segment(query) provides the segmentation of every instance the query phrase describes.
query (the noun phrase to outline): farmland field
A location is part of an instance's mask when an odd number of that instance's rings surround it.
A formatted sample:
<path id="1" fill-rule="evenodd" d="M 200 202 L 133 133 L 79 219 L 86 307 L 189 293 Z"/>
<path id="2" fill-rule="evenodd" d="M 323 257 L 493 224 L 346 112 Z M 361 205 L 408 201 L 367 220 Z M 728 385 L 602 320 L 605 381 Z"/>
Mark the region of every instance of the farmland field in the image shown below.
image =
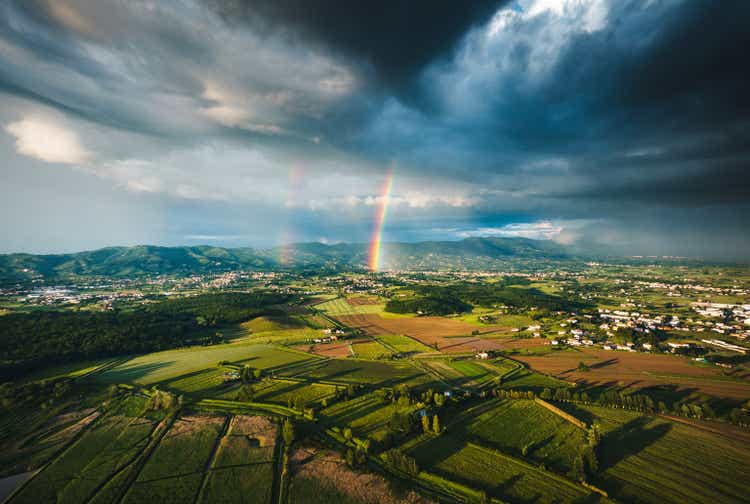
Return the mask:
<path id="1" fill-rule="evenodd" d="M 206 502 L 270 503 L 272 497 L 274 474 L 275 450 L 277 427 L 266 419 L 262 417 L 234 416 L 231 421 L 227 435 L 223 438 L 210 471 L 201 501 Z"/>
<path id="2" fill-rule="evenodd" d="M 679 389 L 696 390 L 713 396 L 747 400 L 750 395 L 750 380 L 724 376 L 719 368 L 692 364 L 686 357 L 588 349 L 582 349 L 575 352 L 554 352 L 544 356 L 529 356 L 517 355 L 517 359 L 524 362 L 534 369 L 569 380 L 578 381 L 593 385 L 608 385 L 615 384 L 622 387 L 640 388 L 658 385 L 671 384 L 677 385 Z M 576 370 L 579 362 L 585 362 L 591 371 L 583 372 Z"/>
<path id="3" fill-rule="evenodd" d="M 364 383 L 382 386 L 394 386 L 401 383 L 416 384 L 429 382 L 431 379 L 420 370 L 410 364 L 403 362 L 370 361 L 349 359 L 345 360 L 333 359 L 316 366 L 310 366 L 304 369 L 283 371 L 279 374 L 283 376 L 290 376 L 301 377 L 310 379 L 343 383 Z"/>
<path id="4" fill-rule="evenodd" d="M 544 345 L 547 341 L 542 338 L 512 338 L 508 332 L 508 337 L 489 337 L 471 336 L 472 332 L 478 330 L 475 325 L 449 318 L 435 317 L 386 318 L 376 314 L 359 314 L 357 315 L 343 315 L 336 317 L 346 325 L 363 331 L 368 335 L 376 337 L 384 335 L 405 335 L 413 338 L 423 345 L 433 348 L 436 342 L 440 351 L 451 353 L 459 353 L 492 350 L 506 350 Z M 496 331 L 504 331 L 508 328 L 500 326 L 487 326 L 485 330 L 495 336 L 502 335 Z"/>
<path id="5" fill-rule="evenodd" d="M 430 438 L 411 449 L 410 453 L 417 461 L 419 467 L 470 486 L 483 488 L 491 495 L 507 501 L 532 501 L 541 503 L 568 502 L 585 497 L 589 492 L 579 485 L 529 464 L 476 445 L 470 444 L 451 435 L 443 435 L 436 438 Z"/>
<path id="6" fill-rule="evenodd" d="M 204 472 L 219 434 L 226 419 L 222 417 L 202 415 L 177 419 L 164 437 L 126 494 L 124 502 L 140 503 L 150 499 L 156 499 L 160 502 L 184 502 L 192 500 L 199 491 Z"/>
<path id="7" fill-rule="evenodd" d="M 399 406 L 388 401 L 384 401 L 383 398 L 374 393 L 370 393 L 347 401 L 338 402 L 320 412 L 321 417 L 338 425 L 350 426 L 357 435 L 369 437 L 376 440 L 382 440 L 387 431 L 386 426 L 394 412 L 407 413 L 415 411 L 416 407 L 411 405 Z"/>
<path id="8" fill-rule="evenodd" d="M 718 502 L 737 503 L 746 501 L 747 489 L 744 470 L 750 463 L 750 441 L 706 431 L 692 426 L 663 419 L 643 416 L 638 413 L 600 407 L 580 407 L 590 412 L 606 433 L 599 449 L 600 467 L 603 473 L 600 484 L 615 496 L 625 500 L 637 500 L 641 502 L 686 502 L 705 503 Z"/>
<path id="9" fill-rule="evenodd" d="M 579 449 L 586 441 L 585 431 L 529 400 L 513 400 L 501 399 L 488 402 L 467 411 L 451 422 L 450 430 L 452 435 L 464 434 L 470 439 L 476 439 L 481 444 L 485 444 L 519 456 L 526 450 L 526 457 L 537 462 L 544 462 L 551 468 L 563 474 L 568 472 Z"/>
<path id="10" fill-rule="evenodd" d="M 197 347 L 157 352 L 133 358 L 124 363 L 97 375 L 94 380 L 107 383 L 121 383 L 130 382 L 145 385 L 161 382 L 191 373 L 199 372 L 209 368 L 215 368 L 219 361 L 228 361 L 238 363 L 247 363 L 253 367 L 271 371 L 280 371 L 289 366 L 313 360 L 314 357 L 268 345 L 258 344 L 234 343 L 207 347 Z"/>
<path id="11" fill-rule="evenodd" d="M 127 465 L 129 461 L 143 449 L 154 426 L 154 422 L 144 418 L 132 417 L 125 414 L 131 405 L 122 405 L 110 413 L 91 420 L 83 431 L 83 435 L 56 458 L 40 473 L 35 477 L 13 498 L 11 502 L 50 502 L 54 501 L 75 503 L 92 496 L 117 470 Z M 136 398 L 131 398 L 127 401 L 144 404 Z"/>
<path id="12" fill-rule="evenodd" d="M 327 504 L 331 503 L 352 504 L 427 504 L 429 501 L 412 492 L 397 491 L 381 476 L 373 474 L 366 474 L 347 468 L 342 458 L 333 452 L 302 448 L 295 451 L 291 458 L 291 466 L 292 480 L 290 486 L 290 504 Z"/>
<path id="13" fill-rule="evenodd" d="M 393 334 L 385 334 L 377 336 L 377 339 L 401 353 L 409 354 L 429 352 L 433 352 L 433 349 L 414 339 L 405 336 Z"/>
<path id="14" fill-rule="evenodd" d="M 392 355 L 391 351 L 381 344 L 375 341 L 360 341 L 362 342 L 353 343 L 352 348 L 355 354 L 355 357 L 363 359 L 387 359 Z"/>
<path id="15" fill-rule="evenodd" d="M 351 302 L 347 299 L 341 297 L 316 305 L 316 308 L 325 312 L 329 315 L 337 318 L 343 315 L 371 314 L 382 313 L 385 304 L 375 303 L 367 303 Z"/>
<path id="16" fill-rule="evenodd" d="M 287 405 L 289 400 L 301 399 L 307 404 L 318 401 L 324 398 L 334 395 L 335 391 L 335 386 L 322 384 L 301 382 L 280 379 L 276 380 L 268 380 L 253 386 L 256 392 L 255 401 L 276 403 L 283 405 Z"/>

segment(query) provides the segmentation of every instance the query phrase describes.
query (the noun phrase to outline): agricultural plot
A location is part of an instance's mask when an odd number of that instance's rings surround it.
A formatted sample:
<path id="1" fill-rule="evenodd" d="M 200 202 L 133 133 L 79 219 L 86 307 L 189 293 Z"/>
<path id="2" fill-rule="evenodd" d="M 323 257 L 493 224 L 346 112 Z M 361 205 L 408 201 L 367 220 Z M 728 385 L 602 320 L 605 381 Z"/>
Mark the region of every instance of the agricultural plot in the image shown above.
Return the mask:
<path id="1" fill-rule="evenodd" d="M 724 376 L 719 368 L 694 365 L 686 358 L 678 356 L 601 350 L 597 349 L 584 349 L 574 352 L 553 352 L 543 356 L 528 356 L 518 355 L 517 359 L 526 363 L 533 369 L 568 380 L 581 382 L 590 385 L 617 385 L 624 388 L 639 388 L 669 384 L 676 385 L 679 390 L 697 391 L 717 397 L 745 400 L 750 396 L 750 380 L 735 378 Z M 587 364 L 590 370 L 586 372 L 578 371 L 577 366 L 581 361 Z"/>
<path id="2" fill-rule="evenodd" d="M 357 358 L 375 360 L 384 360 L 390 358 L 392 352 L 387 348 L 381 344 L 375 341 L 360 341 L 362 342 L 352 343 L 352 348 Z"/>
<path id="3" fill-rule="evenodd" d="M 309 449 L 298 449 L 291 454 L 291 480 L 289 490 L 289 502 L 295 504 L 328 504 L 332 503 L 351 504 L 428 504 L 427 500 L 413 492 L 398 492 L 381 476 L 369 473 L 365 474 L 349 469 L 339 455 L 332 452 Z"/>
<path id="4" fill-rule="evenodd" d="M 338 402 L 320 412 L 321 418 L 339 426 L 350 426 L 358 436 L 369 437 L 377 441 L 381 441 L 387 432 L 387 425 L 392 416 L 396 413 L 413 413 L 416 409 L 415 405 L 399 406 L 383 399 L 382 397 L 375 393 L 371 393 L 346 401 Z"/>
<path id="5" fill-rule="evenodd" d="M 200 488 L 206 468 L 220 432 L 226 420 L 221 416 L 200 416 L 184 417 L 177 420 L 163 438 L 150 458 L 125 496 L 124 503 L 138 503 L 150 500 L 161 502 L 189 502 L 193 500 Z"/>
<path id="6" fill-rule="evenodd" d="M 260 344 L 233 343 L 206 347 L 195 347 L 152 353 L 137 357 L 95 376 L 93 380 L 106 383 L 134 383 L 146 385 L 172 380 L 178 377 L 216 367 L 218 362 L 225 361 L 246 364 L 269 371 L 277 371 L 315 359 L 315 357 L 273 346 Z"/>
<path id="7" fill-rule="evenodd" d="M 227 434 L 222 439 L 206 482 L 201 501 L 207 503 L 217 502 L 228 503 L 270 503 L 273 491 L 275 456 L 275 448 L 277 433 L 277 426 L 264 417 L 257 417 L 240 415 L 232 418 Z"/>
<path id="8" fill-rule="evenodd" d="M 475 361 L 466 359 L 460 360 L 448 360 L 444 363 L 458 372 L 463 377 L 460 379 L 461 385 L 473 387 L 480 387 L 486 385 L 491 384 L 498 375 L 488 366 L 483 366 L 479 363 Z"/>
<path id="9" fill-rule="evenodd" d="M 561 477 L 515 458 L 507 456 L 499 452 L 466 442 L 452 435 L 445 434 L 438 437 L 432 437 L 412 448 L 408 453 L 416 459 L 420 468 L 466 485 L 486 490 L 490 495 L 505 501 L 546 503 L 569 502 L 584 498 L 590 493 L 581 486 Z"/>
<path id="10" fill-rule="evenodd" d="M 319 401 L 324 398 L 330 397 L 335 394 L 335 386 L 331 385 L 288 380 L 276 379 L 278 380 L 266 380 L 259 384 L 253 386 L 256 393 L 254 400 L 261 402 L 269 402 L 283 405 L 287 405 L 289 401 L 302 400 L 305 405 Z"/>
<path id="11" fill-rule="evenodd" d="M 565 474 L 571 469 L 571 465 L 579 450 L 586 442 L 586 432 L 530 400 L 514 400 L 500 399 L 487 402 L 467 411 L 451 422 L 449 429 L 453 436 L 477 440 L 480 444 L 494 447 L 518 457 L 524 457 L 537 462 L 543 462 L 549 467 L 560 473 Z"/>
<path id="12" fill-rule="evenodd" d="M 310 366 L 296 370 L 283 371 L 280 375 L 287 375 L 319 381 L 327 381 L 345 384 L 354 383 L 370 384 L 385 387 L 391 387 L 403 383 L 414 385 L 429 383 L 432 379 L 420 370 L 406 362 L 397 362 L 331 359 L 317 366 Z"/>
<path id="13" fill-rule="evenodd" d="M 405 336 L 393 334 L 385 334 L 377 337 L 378 340 L 393 348 L 398 352 L 404 354 L 414 354 L 430 352 L 435 350 L 414 339 Z"/>
<path id="14" fill-rule="evenodd" d="M 476 325 L 445 317 L 425 317 L 391 318 L 384 317 L 377 314 L 338 315 L 337 317 L 342 323 L 350 327 L 358 329 L 373 337 L 377 337 L 385 335 L 405 335 L 434 350 L 436 343 L 440 351 L 450 353 L 467 353 L 494 350 L 508 350 L 540 346 L 546 343 L 545 338 L 523 338 L 501 337 L 497 331 L 506 331 L 507 328 L 500 326 L 487 326 L 483 331 L 494 333 L 486 335 L 471 335 L 478 329 Z"/>
<path id="15" fill-rule="evenodd" d="M 105 359 L 101 360 L 97 360 L 83 361 L 75 363 L 49 367 L 31 373 L 23 377 L 23 381 L 28 382 L 63 377 L 76 378 L 93 372 L 103 368 L 108 365 L 117 362 L 117 359 Z"/>
<path id="16" fill-rule="evenodd" d="M 106 481 L 120 469 L 124 467 L 144 448 L 155 422 L 147 419 L 125 415 L 128 404 L 109 413 L 92 419 L 86 424 L 81 426 L 83 435 L 68 447 L 41 472 L 29 481 L 17 495 L 10 502 L 79 502 L 93 496 Z M 130 398 L 126 401 L 144 403 L 135 398 Z"/>
<path id="17" fill-rule="evenodd" d="M 316 308 L 324 312 L 330 316 L 337 317 L 343 315 L 372 314 L 382 313 L 384 306 L 382 303 L 361 303 L 340 297 L 317 305 Z M 352 298 L 356 300 L 361 298 Z"/>
<path id="18" fill-rule="evenodd" d="M 60 450 L 100 414 L 92 408 L 84 408 L 79 404 L 68 404 L 72 408 L 77 408 L 68 413 L 55 415 L 53 411 L 45 411 L 37 407 L 20 407 L 6 413 L 0 421 L 0 475 L 11 475 L 42 465 Z"/>
<path id="19" fill-rule="evenodd" d="M 527 369 L 523 368 L 514 372 L 503 378 L 501 388 L 519 390 L 528 390 L 540 392 L 545 388 L 555 389 L 554 388 L 570 387 L 571 383 L 549 376 L 534 372 Z"/>
<path id="20" fill-rule="evenodd" d="M 354 340 L 345 340 L 331 343 L 299 345 L 295 347 L 298 350 L 316 354 L 322 357 L 339 358 L 346 358 L 354 355 L 351 346 Z"/>
<path id="21" fill-rule="evenodd" d="M 616 498 L 625 501 L 651 502 L 732 503 L 747 502 L 748 485 L 746 468 L 750 466 L 750 442 L 741 440 L 738 436 L 732 437 L 663 419 L 644 416 L 634 412 L 600 407 L 579 407 L 592 414 L 594 420 L 600 424 L 606 433 L 599 448 L 600 484 Z"/>

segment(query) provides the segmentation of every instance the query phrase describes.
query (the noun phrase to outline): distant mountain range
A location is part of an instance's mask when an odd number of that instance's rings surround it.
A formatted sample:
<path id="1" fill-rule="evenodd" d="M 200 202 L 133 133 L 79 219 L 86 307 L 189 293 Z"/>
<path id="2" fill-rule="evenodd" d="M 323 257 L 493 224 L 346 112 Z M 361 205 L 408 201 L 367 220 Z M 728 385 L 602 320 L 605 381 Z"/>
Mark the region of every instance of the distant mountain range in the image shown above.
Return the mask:
<path id="1" fill-rule="evenodd" d="M 36 278 L 58 279 L 91 276 L 130 277 L 161 274 L 203 274 L 235 270 L 322 269 L 341 270 L 366 269 L 369 245 L 362 243 L 345 243 L 328 245 L 320 243 L 302 243 L 289 246 L 264 249 L 197 246 L 164 247 L 152 246 L 112 247 L 77 253 L 47 255 L 17 254 L 0 255 L 0 280 L 9 281 Z M 387 243 L 383 245 L 383 269 L 413 269 L 417 270 L 448 269 L 497 269 L 507 267 L 510 261 L 520 264 L 530 261 L 571 259 L 581 256 L 571 249 L 553 242 L 520 238 L 468 238 L 460 241 L 436 241 L 413 243 Z"/>

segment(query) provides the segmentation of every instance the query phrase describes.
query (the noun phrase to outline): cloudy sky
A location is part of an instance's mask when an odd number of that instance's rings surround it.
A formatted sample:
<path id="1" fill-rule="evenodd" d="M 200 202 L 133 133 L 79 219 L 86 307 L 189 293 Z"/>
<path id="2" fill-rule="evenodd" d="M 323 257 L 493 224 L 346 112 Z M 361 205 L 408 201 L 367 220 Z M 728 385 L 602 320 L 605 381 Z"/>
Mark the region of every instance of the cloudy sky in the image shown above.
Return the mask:
<path id="1" fill-rule="evenodd" d="M 750 244 L 750 102 L 747 51 L 750 46 L 750 2 L 737 0 L 538 0 L 456 2 L 451 0 L 355 2 L 327 0 L 6 0 L 0 3 L 0 204 L 0 252 L 60 252 L 130 244 L 268 246 L 290 241 L 367 241 L 385 176 L 393 168 L 394 182 L 385 232 L 388 240 L 458 239 L 470 236 L 521 236 L 583 246 L 604 244 L 627 254 L 665 254 L 746 260 Z"/>

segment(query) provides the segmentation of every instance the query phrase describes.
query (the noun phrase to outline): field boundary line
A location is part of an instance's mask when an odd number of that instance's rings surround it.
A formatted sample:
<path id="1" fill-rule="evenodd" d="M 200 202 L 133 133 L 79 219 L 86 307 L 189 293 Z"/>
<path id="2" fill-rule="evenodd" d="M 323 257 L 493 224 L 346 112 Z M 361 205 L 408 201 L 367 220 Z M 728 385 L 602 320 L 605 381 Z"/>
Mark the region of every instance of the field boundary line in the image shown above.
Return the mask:
<path id="1" fill-rule="evenodd" d="M 91 502 L 102 489 L 111 481 L 124 471 L 131 467 L 138 459 L 147 447 L 149 442 L 146 442 L 145 446 L 140 450 L 139 450 L 126 462 L 122 464 L 122 466 L 113 473 L 105 480 L 95 487 L 85 499 L 85 503 Z M 151 436 L 158 427 L 158 422 L 155 422 L 153 427 L 149 433 L 148 437 L 150 442 Z"/>
<path id="2" fill-rule="evenodd" d="M 98 410 L 83 418 L 85 419 L 94 414 L 99 413 L 91 422 L 83 427 L 63 446 L 59 448 L 57 452 L 52 455 L 48 461 L 35 471 L 33 475 L 16 488 L 11 494 L 7 496 L 3 503 L 7 504 L 11 503 L 13 498 L 24 488 L 29 484 L 45 470 L 51 465 L 58 460 L 76 444 L 84 434 L 104 416 L 104 413 Z"/>
<path id="3" fill-rule="evenodd" d="M 151 456 L 156 449 L 167 432 L 171 429 L 179 414 L 179 410 L 172 413 L 163 420 L 163 429 L 156 433 L 156 437 L 152 438 L 142 452 L 140 458 L 134 461 L 132 473 L 128 475 L 122 487 L 121 493 L 114 501 L 120 503 L 124 501 L 132 486 L 135 483 L 143 468 L 150 459 Z M 155 430 L 156 432 L 159 428 L 158 424 Z"/>
<path id="4" fill-rule="evenodd" d="M 542 399 L 538 397 L 534 397 L 534 402 L 576 426 L 584 430 L 588 428 L 587 424 L 581 420 Z"/>
<path id="5" fill-rule="evenodd" d="M 216 460 L 223 446 L 222 442 L 227 437 L 233 416 L 229 414 L 225 416 L 221 431 L 218 434 L 211 453 L 206 462 L 202 476 L 200 485 L 194 499 L 194 503 L 197 504 L 203 501 L 205 489 L 212 470 L 213 470 Z"/>
<path id="6" fill-rule="evenodd" d="M 528 469 L 547 475 L 550 479 L 554 479 L 572 488 L 586 492 L 591 490 L 578 483 L 552 471 L 538 467 L 524 460 L 515 457 L 496 449 L 481 445 L 471 441 L 467 441 L 466 445 L 506 459 L 523 466 Z"/>

